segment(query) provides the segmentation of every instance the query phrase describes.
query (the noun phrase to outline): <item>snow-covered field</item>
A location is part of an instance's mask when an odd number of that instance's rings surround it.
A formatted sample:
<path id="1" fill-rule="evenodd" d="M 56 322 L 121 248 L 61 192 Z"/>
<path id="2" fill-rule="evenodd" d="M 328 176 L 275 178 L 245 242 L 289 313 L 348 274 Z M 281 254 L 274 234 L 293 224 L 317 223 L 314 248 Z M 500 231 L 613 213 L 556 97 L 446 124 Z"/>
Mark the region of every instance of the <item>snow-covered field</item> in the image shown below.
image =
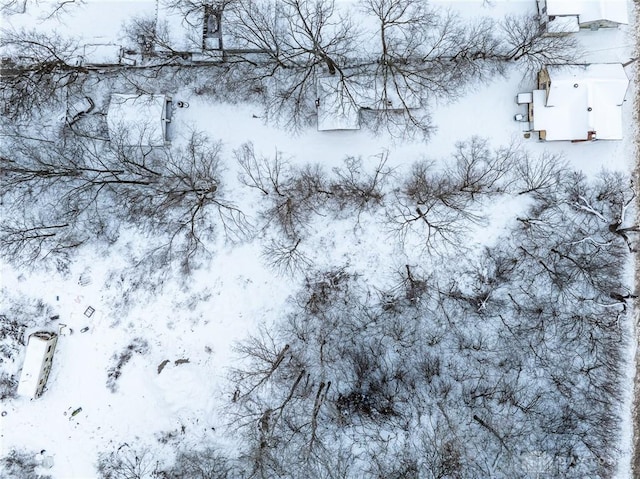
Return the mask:
<path id="1" fill-rule="evenodd" d="M 262 252 L 274 233 L 269 229 L 257 230 L 252 238 L 242 243 L 227 242 L 220 229 L 207 246 L 212 253 L 186 277 L 170 266 L 146 285 L 144 279 L 131 274 L 130 263 L 151 239 L 133 228 L 125 228 L 112 246 L 84 246 L 76 253 L 67 271 L 17 266 L 8 261 L 0 262 L 2 314 L 29 325 L 25 335 L 41 328 L 56 330 L 62 322 L 74 331 L 59 338 L 45 394 L 35 401 L 20 397 L 3 399 L 0 408 L 0 457 L 15 449 L 41 452 L 54 459 L 51 469 L 38 468 L 39 473 L 56 478 L 97 478 L 96 463 L 100 454 L 118 450 L 124 444 L 138 449 L 147 448 L 159 464 L 170 466 L 175 448 L 195 449 L 209 443 L 233 456 L 243 439 L 228 426 L 235 388 L 228 370 L 241 364 L 235 345 L 291 313 L 293 307 L 287 300 L 303 286 L 305 273 L 282 274 L 270 267 Z M 260 105 L 214 101 L 194 93 L 190 86 L 178 85 L 170 92 L 174 100 L 188 103 L 188 108 L 175 108 L 170 126 L 173 146 L 182 144 L 194 128 L 222 143 L 223 194 L 243 210 L 250 222 L 258 226 L 265 197 L 238 182 L 240 170 L 232 153 L 250 141 L 258 154 L 272 156 L 279 151 L 292 165 L 319 164 L 328 172 L 343 165 L 345 157 L 361 157 L 366 168 L 374 166 L 385 153 L 392 178 L 400 178 L 420 159 L 433 160 L 439 169 L 452 155 L 456 143 L 477 136 L 487 138 L 492 148 L 514 144 L 536 157 L 546 152 L 563 156 L 569 168 L 593 178 L 605 168 L 629 173 L 634 169 L 635 143 L 634 107 L 637 85 L 631 82 L 623 109 L 624 140 L 607 142 L 539 142 L 535 133 L 528 139 L 513 115 L 525 112 L 515 101 L 516 94 L 536 88 L 533 78 L 524 78 L 518 67 L 510 67 L 504 76 L 496 76 L 490 83 L 472 86 L 450 102 L 442 102 L 431 109 L 436 131 L 428 141 L 399 139 L 364 129 L 356 131 L 319 132 L 310 127 L 294 133 L 264 122 Z M 482 248 L 504 242 L 529 205 L 526 195 L 496 196 L 484 205 L 487 221 L 468 227 L 464 242 L 468 252 L 457 255 L 448 250 L 444 259 L 425 259 L 422 253 L 404 248 L 377 214 L 364 213 L 358 222 L 348 215 L 338 219 L 325 211 L 311 222 L 300 248 L 315 271 L 342 267 L 361 276 L 372 292 L 393 284 L 400 269 L 421 262 L 427 268 L 455 271 L 466 261 L 472 262 Z M 43 21 L 35 10 L 47 2 L 27 2 L 27 11 L 6 17 L 7 24 L 66 29 L 90 41 L 117 42 L 122 39 L 121 23 L 134 11 L 148 9 L 152 1 L 96 1 L 98 6 L 69 5 L 58 17 Z M 635 23 L 617 29 L 579 32 L 577 37 L 584 52 L 583 62 L 629 62 L 633 52 Z M 619 407 L 622 423 L 614 459 L 617 478 L 630 478 L 632 346 L 625 347 L 622 356 L 626 379 Z M 440 3 L 468 17 L 487 15 L 498 18 L 508 13 L 524 14 L 535 11 L 535 0 L 452 1 Z M 0 365 L 2 370 L 18 377 L 25 352 L 22 347 Z M 108 373 L 131 344 L 130 359 L 123 361 L 120 375 L 108 388 Z M 632 255 L 626 256 L 627 284 L 632 285 Z M 636 78 L 637 61 L 626 66 L 628 78 Z M 89 306 L 96 310 L 90 318 L 84 314 Z M 423 471 L 417 477 L 449 477 L 430 475 Z M 630 332 L 628 318 L 620 326 Z"/>

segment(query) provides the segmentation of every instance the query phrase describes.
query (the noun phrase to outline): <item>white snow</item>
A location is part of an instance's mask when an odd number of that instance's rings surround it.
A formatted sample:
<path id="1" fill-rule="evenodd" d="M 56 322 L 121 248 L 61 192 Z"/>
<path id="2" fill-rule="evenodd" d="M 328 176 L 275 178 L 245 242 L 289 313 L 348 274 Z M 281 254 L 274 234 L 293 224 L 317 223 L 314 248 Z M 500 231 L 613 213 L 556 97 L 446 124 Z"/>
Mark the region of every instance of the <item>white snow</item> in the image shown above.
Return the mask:
<path id="1" fill-rule="evenodd" d="M 549 93 L 544 90 L 534 90 L 533 95 L 533 122 L 535 131 L 546 131 L 546 140 L 587 140 L 590 132 L 595 132 L 595 138 L 602 139 L 618 140 L 623 138 L 622 107 L 629 82 L 622 64 L 590 64 L 592 65 L 547 66 L 550 82 Z"/>
<path id="2" fill-rule="evenodd" d="M 281 313 L 287 297 L 294 291 L 297 279 L 283 279 L 264 266 L 259 240 L 238 246 L 215 243 L 211 262 L 189 278 L 189 289 L 179 279 L 168 278 L 161 293 L 129 293 L 117 288 L 117 278 L 107 282 L 110 273 L 123 267 L 141 239 L 133 233 L 123 233 L 121 240 L 108 250 L 85 250 L 67 274 L 21 272 L 2 264 L 1 286 L 36 297 L 51 305 L 75 334 L 59 338 L 48 392 L 38 401 L 15 399 L 2 404 L 8 415 L 0 418 L 0 456 L 14 447 L 48 451 L 54 457 L 53 478 L 94 478 L 96 455 L 133 439 L 154 444 L 160 457 L 162 453 L 156 435 L 186 426 L 185 440 L 194 445 L 221 438 L 223 412 L 230 399 L 224 385 L 227 368 L 234 365 L 233 345 Z M 598 138 L 620 134 L 621 142 L 546 143 L 524 138 L 521 124 L 512 120 L 515 113 L 526 113 L 526 105 L 517 105 L 516 94 L 534 89 L 533 79 L 523 79 L 519 71 L 510 70 L 490 83 L 465 92 L 456 102 L 435 107 L 432 112 L 438 130 L 429 143 L 397 141 L 359 129 L 358 107 L 338 94 L 332 79 L 319 80 L 318 132 L 311 128 L 295 135 L 263 123 L 258 105 L 212 103 L 178 86 L 172 97 L 190 103 L 189 108 L 175 110 L 171 129 L 177 136 L 198 129 L 223 142 L 229 184 L 236 176 L 230 152 L 250 140 L 261 154 L 270 155 L 282 150 L 294 165 L 317 162 L 330 169 L 348 155 L 361 156 L 367 162 L 376 162 L 375 155 L 388 150 L 390 166 L 399 171 L 422 156 L 438 161 L 449 156 L 455 142 L 477 134 L 490 138 L 493 146 L 517 142 L 534 153 L 561 153 L 570 166 L 591 176 L 606 167 L 630 172 L 633 166 L 633 105 L 624 99 L 623 80 L 618 74 L 601 86 L 601 74 L 577 93 L 573 89 L 575 72 L 556 78 L 561 84 L 547 136 L 583 137 L 599 117 L 610 123 L 595 123 Z M 365 217 L 356 227 L 338 222 L 319 228 L 305 252 L 319 265 L 349 264 L 381 282 L 389 279 L 391 268 L 405 264 L 406 258 L 394 246 L 388 235 Z M 41 23 L 76 34 L 86 42 L 122 44 L 121 23 L 138 14 L 154 15 L 155 1 L 109 1 L 93 0 L 69 6 L 69 14 Z M 132 145 L 144 126 L 151 145 L 165 145 L 164 95 L 139 96 L 122 93 L 109 108 L 109 127 L 125 126 Z M 608 32 L 582 31 L 576 34 L 587 51 L 589 61 L 624 62 L 630 58 L 630 28 Z M 525 14 L 534 10 L 534 0 L 441 2 L 471 17 L 487 14 L 499 18 L 506 13 Z M 500 241 L 500 234 L 525 204 L 506 199 L 496 204 L 487 228 L 471 232 L 474 246 Z M 106 371 L 113 363 L 112 355 L 119 353 L 133 337 L 144 337 L 149 343 L 149 353 L 134 356 L 124 367 L 115 394 L 105 388 Z M 606 17 L 620 20 L 628 2 L 612 1 Z M 631 477 L 626 462 L 630 445 L 624 442 L 618 478 Z M 538 109 L 534 93 L 535 117 L 545 125 L 546 98 L 538 98 Z M 576 16 L 575 5 L 599 6 L 601 2 L 573 1 L 560 2 Z M 92 265 L 91 284 L 80 286 L 77 279 L 87 265 Z M 10 18 L 13 25 L 32 20 L 19 14 Z M 97 310 L 91 319 L 82 314 L 89 305 Z M 242 197 L 243 207 L 251 215 L 251 199 Z M 190 40 L 186 31 L 176 35 L 177 42 Z M 170 362 L 159 375 L 156 367 L 167 358 Z M 181 26 L 167 17 L 173 32 Z M 80 407 L 83 412 L 70 419 L 70 412 Z M 189 363 L 176 365 L 174 361 L 189 357 Z M 593 115 L 584 114 L 588 105 L 593 105 Z M 35 2 L 29 6 L 43 7 L 47 2 Z M 87 334 L 78 331 L 89 325 Z M 597 116 L 601 107 L 607 115 Z"/>

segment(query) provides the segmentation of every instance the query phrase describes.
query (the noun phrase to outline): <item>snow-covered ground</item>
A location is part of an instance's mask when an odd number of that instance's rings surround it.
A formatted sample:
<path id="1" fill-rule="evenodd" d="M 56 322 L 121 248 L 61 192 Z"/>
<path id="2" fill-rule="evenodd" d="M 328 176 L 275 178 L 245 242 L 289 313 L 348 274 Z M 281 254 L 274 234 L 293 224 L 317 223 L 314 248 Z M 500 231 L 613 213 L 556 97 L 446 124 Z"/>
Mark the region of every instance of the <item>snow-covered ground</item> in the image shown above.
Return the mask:
<path id="1" fill-rule="evenodd" d="M 95 478 L 96 455 L 134 441 L 156 448 L 159 461 L 164 457 L 158 439 L 170 433 L 193 445 L 207 440 L 230 445 L 225 429 L 224 411 L 232 399 L 227 380 L 228 368 L 235 365 L 234 344 L 283 313 L 287 298 L 296 290 L 301 277 L 281 277 L 265 265 L 260 238 L 239 246 L 218 241 L 210 261 L 186 279 L 169 276 L 157 290 L 127 294 L 128 284 L 119 284 L 117 270 L 126 267 L 126 257 L 142 239 L 131 231 L 109 250 L 83 248 L 68 273 L 17 270 L 4 263 L 1 270 L 2 300 L 12 301 L 22 296 L 42 300 L 59 319 L 46 322 L 46 327 L 56 329 L 61 322 L 73 329 L 73 334 L 60 337 L 46 391 L 40 399 L 17 398 L 1 402 L 0 456 L 12 449 L 44 450 L 55 459 L 53 468 L 42 472 L 57 478 Z M 496 77 L 490 84 L 475 87 L 449 104 L 438 105 L 432 112 L 437 131 L 429 141 L 401 141 L 367 131 L 318 132 L 311 128 L 295 134 L 264 123 L 258 105 L 212 103 L 184 88 L 171 92 L 175 101 L 187 102 L 190 107 L 176 110 L 171 125 L 172 136 L 179 138 L 195 128 L 222 142 L 224 155 L 229 161 L 224 179 L 234 193 L 237 171 L 231 160 L 233 150 L 250 141 L 257 151 L 268 156 L 279 150 L 293 163 L 320 163 L 329 170 L 351 155 L 372 161 L 385 150 L 389 152 L 388 166 L 400 170 L 421 157 L 437 160 L 449 157 L 456 142 L 476 135 L 489 138 L 493 147 L 517 142 L 535 154 L 545 152 L 560 153 L 574 169 L 593 175 L 605 168 L 630 172 L 634 166 L 634 120 L 633 101 L 638 87 L 632 81 L 623 110 L 626 139 L 612 142 L 548 143 L 525 137 L 521 125 L 513 116 L 525 110 L 514 102 L 517 93 L 530 91 L 535 85 L 514 68 L 504 77 Z M 365 217 L 357 229 L 351 222 L 335 222 L 329 231 L 318 225 L 304 251 L 317 267 L 347 264 L 382 285 L 404 261 L 387 232 Z M 116 2 L 95 0 L 92 13 L 82 16 L 83 6 L 67 8 L 75 11 L 41 23 L 56 22 L 88 40 L 121 41 L 121 21 L 154 2 Z M 577 34 L 585 52 L 585 61 L 628 62 L 632 56 L 634 24 L 619 29 L 581 32 Z M 535 10 L 534 0 L 438 2 L 472 16 L 480 13 L 498 17 L 507 13 L 526 13 Z M 514 217 L 521 204 L 497 204 L 489 227 L 477 233 L 476 242 L 484 245 L 499 237 L 501 223 Z M 107 372 L 135 337 L 147 344 L 124 365 L 115 392 L 107 389 Z M 628 466 L 631 444 L 631 429 L 624 430 L 618 478 L 631 477 Z M 40 16 L 30 12 L 9 16 L 12 25 L 28 24 Z M 23 352 L 1 367 L 16 374 L 22 362 Z M 257 201 L 246 197 L 241 205 L 249 216 Z M 636 61 L 627 67 L 628 78 L 635 78 Z M 96 310 L 90 318 L 83 314 L 89 305 Z M 158 368 L 166 359 L 170 362 L 159 373 Z M 624 409 L 629 410 L 630 385 Z M 71 412 L 79 408 L 83 411 L 72 417 Z"/>

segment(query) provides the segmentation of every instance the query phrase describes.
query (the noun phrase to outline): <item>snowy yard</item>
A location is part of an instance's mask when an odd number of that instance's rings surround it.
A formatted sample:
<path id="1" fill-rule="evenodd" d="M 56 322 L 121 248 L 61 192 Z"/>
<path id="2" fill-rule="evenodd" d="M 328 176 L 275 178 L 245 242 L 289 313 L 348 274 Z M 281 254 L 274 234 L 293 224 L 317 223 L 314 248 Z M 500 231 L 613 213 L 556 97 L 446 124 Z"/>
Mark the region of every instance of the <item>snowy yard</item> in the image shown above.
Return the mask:
<path id="1" fill-rule="evenodd" d="M 515 58 L 501 50 L 520 19 L 538 13 L 536 0 L 480 0 L 428 2 L 441 13 L 411 17 L 414 38 L 447 50 L 429 72 L 397 73 L 393 48 L 413 52 L 402 57 L 408 66 L 421 51 L 396 23 L 382 21 L 389 40 L 370 82 L 368 67 L 342 68 L 354 56 L 362 64 L 379 31 L 373 6 L 406 5 L 407 11 L 423 13 L 424 2 L 408 0 L 338 0 L 315 50 L 278 58 L 291 64 L 271 75 L 258 76 L 268 44 L 250 43 L 249 26 L 270 2 L 228 1 L 233 24 L 219 36 L 233 53 L 222 61 L 212 52 L 205 62 L 183 53 L 202 46 L 200 23 L 207 1 L 127 1 L 41 2 L 4 0 L 3 67 L 11 74 L 1 80 L 5 115 L 1 126 L 0 259 L 0 477 L 105 478 L 344 478 L 631 477 L 631 405 L 634 347 L 631 303 L 637 227 L 632 178 L 637 145 L 637 62 L 634 57 L 637 2 L 624 2 L 630 20 L 616 28 L 583 29 L 566 37 L 532 37 L 548 50 Z M 621 107 L 622 141 L 544 141 L 515 115 L 530 113 L 515 97 L 538 88 L 537 72 L 546 64 L 546 51 L 577 63 L 621 63 L 630 82 Z M 36 399 L 16 395 L 28 336 L 35 331 L 60 332 L 44 394 Z M 314 81 L 337 68 L 343 87 L 326 115 L 344 104 L 346 115 L 359 115 L 357 129 L 318 132 Z M 76 45 L 111 45 L 125 64 L 88 66 L 64 40 L 72 36 Z M 42 52 L 19 36 L 47 43 L 55 29 L 63 68 L 54 60 L 57 84 L 34 66 Z M 303 7 L 302 19 L 315 19 L 312 6 L 334 3 L 282 0 L 271 34 L 296 24 L 283 5 Z M 114 106 L 114 98 L 148 99 L 139 116 Z M 86 97 L 96 105 L 65 124 L 68 104 Z M 426 92 L 428 81 L 460 61 L 465 65 L 437 78 L 447 83 Z M 388 75 L 408 82 L 392 94 L 386 91 Z M 362 41 L 350 43 L 344 29 L 347 22 Z M 416 100 L 422 108 L 396 108 L 394 104 Z M 442 25 L 458 28 L 455 42 Z M 151 40 L 156 50 L 141 52 Z M 260 50 L 246 55 L 247 44 Z"/>

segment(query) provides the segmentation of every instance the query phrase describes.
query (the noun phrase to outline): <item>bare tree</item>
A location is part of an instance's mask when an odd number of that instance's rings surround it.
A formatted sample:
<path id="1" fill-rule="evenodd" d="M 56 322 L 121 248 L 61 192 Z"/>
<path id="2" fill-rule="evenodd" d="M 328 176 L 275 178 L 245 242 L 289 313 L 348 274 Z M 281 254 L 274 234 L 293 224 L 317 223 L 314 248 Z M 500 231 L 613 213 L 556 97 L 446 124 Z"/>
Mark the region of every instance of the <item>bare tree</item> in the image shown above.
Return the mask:
<path id="1" fill-rule="evenodd" d="M 306 270 L 312 266 L 313 262 L 303 251 L 300 245 L 302 240 L 298 238 L 292 243 L 275 240 L 271 240 L 269 244 L 263 248 L 262 257 L 269 266 L 281 275 L 293 275 Z"/>
<path id="2" fill-rule="evenodd" d="M 246 143 L 234 153 L 242 170 L 239 178 L 242 183 L 260 192 L 264 197 L 266 206 L 261 213 L 267 224 L 274 222 L 294 245 L 304 237 L 304 233 L 313 215 L 338 217 L 343 214 L 355 213 L 359 216 L 366 210 L 371 210 L 376 206 L 381 206 L 386 193 L 385 186 L 391 171 L 386 165 L 387 153 L 380 154 L 378 163 L 372 173 L 364 167 L 360 158 L 346 157 L 344 167 L 333 168 L 332 175 L 325 172 L 320 165 L 305 164 L 296 168 L 278 152 L 271 158 L 257 155 L 251 143 Z M 295 246 L 290 252 L 297 251 Z"/>
<path id="3" fill-rule="evenodd" d="M 250 227 L 241 211 L 221 195 L 219 176 L 220 145 L 195 132 L 183 148 L 161 149 L 128 146 L 116 135 L 108 142 L 71 137 L 62 143 L 14 136 L 1 159 L 5 187 L 3 197 L 8 213 L 2 228 L 2 255 L 18 252 L 27 253 L 12 258 L 16 261 L 45 257 L 54 252 L 73 249 L 91 238 L 115 241 L 120 223 L 130 224 L 155 235 L 156 241 L 165 241 L 157 246 L 180 260 L 187 271 L 196 253 L 207 251 L 202 240 L 211 236 L 213 224 L 221 225 L 228 239 L 238 241 L 249 233 Z M 33 212 L 24 219 L 21 215 L 26 208 Z"/>
<path id="4" fill-rule="evenodd" d="M 541 195 L 554 194 L 558 189 L 566 175 L 568 168 L 567 162 L 561 155 L 548 152 L 544 152 L 539 157 L 533 158 L 528 152 L 524 151 L 521 156 L 512 166 L 511 170 L 513 177 L 512 187 L 517 194 L 530 194 Z"/>
<path id="5" fill-rule="evenodd" d="M 1 32 L 0 45 L 4 52 L 5 57 L 2 62 L 2 75 L 0 75 L 0 92 L 4 106 L 4 114 L 12 118 L 28 118 L 45 107 L 65 100 L 68 89 L 72 87 L 79 88 L 86 77 L 87 69 L 77 63 L 79 48 L 76 40 L 61 36 L 55 33 L 47 34 L 32 30 L 10 30 L 6 29 Z"/>
<path id="6" fill-rule="evenodd" d="M 467 228 L 483 221 L 484 202 L 488 195 L 520 194 L 553 195 L 556 188 L 560 186 L 563 175 L 563 163 L 558 156 L 545 153 L 538 158 L 532 158 L 529 153 L 516 143 L 492 149 L 486 139 L 473 137 L 465 141 L 458 142 L 450 162 L 441 170 L 427 160 L 414 164 L 410 175 L 396 191 L 396 201 L 387 206 L 390 230 L 397 234 L 403 243 L 412 238 L 410 245 L 418 244 L 422 248 L 435 246 L 440 240 L 449 245 L 460 245 L 460 237 Z"/>
<path id="7" fill-rule="evenodd" d="M 362 76 L 358 78 L 363 85 L 366 105 L 376 111 L 379 119 L 392 125 L 410 125 L 427 136 L 433 128 L 425 111 L 434 99 L 457 93 L 461 87 L 471 81 L 483 80 L 499 69 L 499 64 L 491 59 L 497 50 L 499 42 L 494 33 L 495 25 L 490 19 L 483 19 L 475 23 L 462 22 L 457 16 L 449 11 L 439 11 L 418 0 L 363 0 L 361 7 L 365 13 L 374 17 L 378 25 L 373 35 L 373 51 L 367 52 L 374 61 L 365 66 Z"/>
<path id="8" fill-rule="evenodd" d="M 457 185 L 460 192 L 468 193 L 472 198 L 477 195 L 503 192 L 508 189 L 510 181 L 509 174 L 511 169 L 521 156 L 521 149 L 516 143 L 492 151 L 486 139 L 475 136 L 466 141 L 457 142 L 453 156 L 454 164 L 448 168 L 446 173 Z"/>
<path id="9" fill-rule="evenodd" d="M 205 249 L 203 239 L 210 239 L 214 233 L 214 224 L 221 226 L 227 239 L 233 242 L 243 241 L 250 233 L 251 228 L 242 211 L 221 195 L 220 170 L 221 143 L 212 141 L 201 133 L 193 132 L 185 147 L 148 152 L 149 162 L 145 161 L 145 152 L 136 148 L 133 153 L 128 147 L 116 146 L 118 162 L 139 170 L 148 180 L 142 195 L 138 184 L 126 185 L 117 197 L 131 224 L 145 218 L 152 230 L 161 233 L 169 233 L 168 247 L 187 268 L 193 256 Z M 211 216 L 210 210 L 214 210 L 215 218 Z"/>
<path id="10" fill-rule="evenodd" d="M 270 119 L 285 126 L 296 129 L 308 122 L 313 116 L 318 76 L 335 75 L 342 79 L 345 75 L 344 67 L 357 47 L 358 31 L 350 18 L 338 11 L 333 0 L 284 0 L 277 2 L 269 1 L 259 2 L 241 1 L 230 4 L 224 11 L 225 26 L 238 47 L 229 51 L 234 54 L 228 60 L 240 63 L 239 67 L 244 68 L 249 82 L 259 78 L 266 86 L 265 100 L 267 113 Z"/>
<path id="11" fill-rule="evenodd" d="M 501 55 L 505 60 L 519 62 L 524 65 L 528 74 L 535 74 L 546 64 L 575 63 L 579 58 L 578 45 L 575 37 L 571 35 L 558 36 L 546 35 L 537 17 L 530 16 L 507 16 L 502 23 L 501 28 L 504 38 L 503 51 Z"/>
<path id="12" fill-rule="evenodd" d="M 15 219 L 8 219 L 0 227 L 0 247 L 3 256 L 10 258 L 18 264 L 26 266 L 32 265 L 39 259 L 43 258 L 60 259 L 63 263 L 67 261 L 72 251 L 86 242 L 90 239 L 88 235 L 73 231 L 70 223 L 51 221 L 57 219 L 43 214 L 35 217 L 26 212 L 23 217 L 15 214 Z"/>
<path id="13" fill-rule="evenodd" d="M 97 463 L 97 469 L 102 479 L 152 479 L 157 477 L 158 467 L 158 462 L 149 450 L 145 449 L 135 450 L 126 443 L 116 450 L 108 453 L 104 452 L 100 456 Z"/>
<path id="14" fill-rule="evenodd" d="M 436 172 L 432 163 L 424 161 L 413 165 L 410 176 L 396 193 L 396 200 L 388 206 L 389 226 L 403 245 L 408 248 L 417 247 L 424 250 L 431 249 L 437 245 L 453 245 L 460 246 L 460 236 L 466 229 L 465 224 L 480 222 L 483 217 L 470 194 L 461 191 L 461 187 L 449 175 Z"/>
<path id="15" fill-rule="evenodd" d="M 282 158 L 282 153 L 277 151 L 273 159 L 256 155 L 252 143 L 247 143 L 237 150 L 235 154 L 242 171 L 240 181 L 244 184 L 259 191 L 268 198 L 268 206 L 264 211 L 263 216 L 268 224 L 273 221 L 289 239 L 295 242 L 301 237 L 310 220 L 312 214 L 320 211 L 330 194 L 325 176 L 320 167 L 308 165 L 302 168 L 295 168 L 288 162 Z"/>
<path id="16" fill-rule="evenodd" d="M 231 479 L 238 476 L 233 464 L 226 456 L 212 448 L 208 447 L 201 450 L 195 450 L 191 451 L 183 450 L 178 453 L 175 463 L 170 470 L 164 473 L 167 479 Z"/>
<path id="17" fill-rule="evenodd" d="M 378 162 L 372 172 L 366 171 L 362 158 L 348 157 L 344 160 L 344 167 L 334 167 L 333 176 L 330 181 L 331 201 L 341 210 L 354 208 L 358 214 L 369 208 L 382 205 L 386 194 L 385 188 L 392 170 L 387 166 L 388 156 L 388 151 L 377 155 Z"/>
<path id="18" fill-rule="evenodd" d="M 57 0 L 52 2 L 48 2 L 47 9 L 42 12 L 41 19 L 46 20 L 53 18 L 58 18 L 64 15 L 65 13 L 73 8 L 83 4 L 85 0 Z M 6 15 L 21 14 L 25 14 L 31 5 L 36 6 L 40 3 L 38 0 L 2 0 L 0 3 L 0 12 Z"/>

